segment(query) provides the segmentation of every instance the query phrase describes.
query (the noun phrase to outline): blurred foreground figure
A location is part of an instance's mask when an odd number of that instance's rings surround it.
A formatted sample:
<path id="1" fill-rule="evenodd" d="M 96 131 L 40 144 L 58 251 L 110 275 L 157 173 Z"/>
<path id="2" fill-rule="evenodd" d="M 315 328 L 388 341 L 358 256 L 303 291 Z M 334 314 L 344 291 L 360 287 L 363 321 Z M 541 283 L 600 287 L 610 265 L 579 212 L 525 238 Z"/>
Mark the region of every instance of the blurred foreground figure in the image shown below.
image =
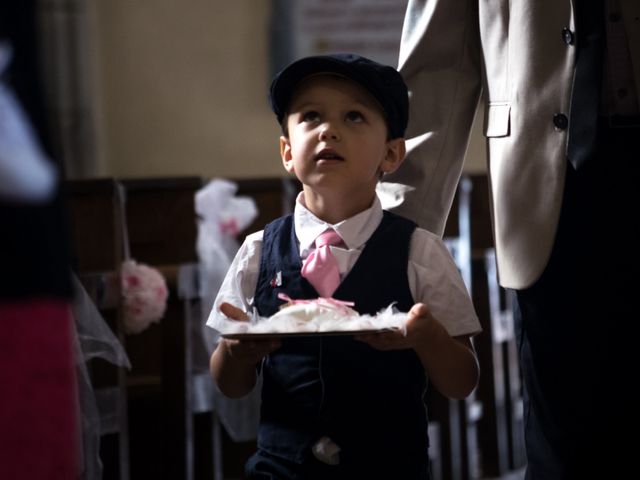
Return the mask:
<path id="1" fill-rule="evenodd" d="M 4 0 L 0 8 L 0 229 L 0 365 L 0 479 L 76 479 L 78 474 L 77 443 L 78 438 L 76 384 L 72 351 L 71 283 L 64 223 L 58 188 L 58 174 L 47 148 L 37 55 L 35 2 Z"/>

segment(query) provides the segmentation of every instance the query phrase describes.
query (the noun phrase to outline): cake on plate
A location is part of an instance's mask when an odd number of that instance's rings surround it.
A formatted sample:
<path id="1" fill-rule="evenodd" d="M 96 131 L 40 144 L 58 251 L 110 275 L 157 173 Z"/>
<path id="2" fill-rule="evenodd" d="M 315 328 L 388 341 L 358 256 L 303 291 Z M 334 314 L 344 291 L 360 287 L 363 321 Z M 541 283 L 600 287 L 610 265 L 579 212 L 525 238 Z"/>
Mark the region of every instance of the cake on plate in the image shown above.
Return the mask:
<path id="1" fill-rule="evenodd" d="M 267 319 L 254 325 L 250 331 L 260 333 L 288 332 L 292 333 L 303 332 L 320 332 L 341 331 L 360 330 L 373 328 L 369 318 L 360 316 L 352 307 L 354 302 L 345 302 L 330 298 L 320 298 L 309 300 L 294 300 L 281 294 L 280 298 L 286 300 L 278 312 Z"/>
<path id="2" fill-rule="evenodd" d="M 403 328 L 406 314 L 394 311 L 392 305 L 375 315 L 360 315 L 353 307 L 355 303 L 331 298 L 320 298 L 300 300 L 295 300 L 282 293 L 277 296 L 285 302 L 275 314 L 267 318 L 259 317 L 250 322 L 242 322 L 232 321 L 226 322 L 225 328 L 219 328 L 222 335 L 228 337 L 236 337 L 249 334 L 307 334 L 320 333 L 367 332 Z"/>

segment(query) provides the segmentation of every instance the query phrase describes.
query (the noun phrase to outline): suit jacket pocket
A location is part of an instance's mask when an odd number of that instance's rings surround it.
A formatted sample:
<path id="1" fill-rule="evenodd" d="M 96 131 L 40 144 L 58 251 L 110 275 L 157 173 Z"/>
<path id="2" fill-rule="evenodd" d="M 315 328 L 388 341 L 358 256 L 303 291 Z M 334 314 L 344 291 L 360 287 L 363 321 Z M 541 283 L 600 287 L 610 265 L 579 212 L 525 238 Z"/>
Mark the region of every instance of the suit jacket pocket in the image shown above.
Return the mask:
<path id="1" fill-rule="evenodd" d="M 505 137 L 510 135 L 510 113 L 511 105 L 507 102 L 503 102 L 501 103 L 490 103 L 485 110 L 484 129 L 484 135 L 487 137 Z"/>

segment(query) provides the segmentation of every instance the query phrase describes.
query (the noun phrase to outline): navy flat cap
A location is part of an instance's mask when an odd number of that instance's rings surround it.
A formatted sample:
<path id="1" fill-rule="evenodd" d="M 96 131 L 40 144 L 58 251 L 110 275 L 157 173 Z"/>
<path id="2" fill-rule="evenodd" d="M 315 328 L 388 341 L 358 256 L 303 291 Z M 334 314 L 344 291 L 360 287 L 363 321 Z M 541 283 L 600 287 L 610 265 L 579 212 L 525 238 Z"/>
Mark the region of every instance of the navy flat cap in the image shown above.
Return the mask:
<path id="1" fill-rule="evenodd" d="M 276 115 L 279 123 L 283 122 L 293 94 L 296 88 L 302 81 L 310 76 L 320 74 L 333 74 L 344 77 L 358 84 L 372 94 L 382 107 L 385 115 L 391 138 L 397 138 L 404 137 L 408 121 L 408 93 L 407 88 L 399 72 L 393 67 L 381 64 L 367 58 L 352 53 L 338 53 L 334 54 L 304 57 L 288 65 L 275 76 L 270 87 L 269 98 L 272 109 Z"/>

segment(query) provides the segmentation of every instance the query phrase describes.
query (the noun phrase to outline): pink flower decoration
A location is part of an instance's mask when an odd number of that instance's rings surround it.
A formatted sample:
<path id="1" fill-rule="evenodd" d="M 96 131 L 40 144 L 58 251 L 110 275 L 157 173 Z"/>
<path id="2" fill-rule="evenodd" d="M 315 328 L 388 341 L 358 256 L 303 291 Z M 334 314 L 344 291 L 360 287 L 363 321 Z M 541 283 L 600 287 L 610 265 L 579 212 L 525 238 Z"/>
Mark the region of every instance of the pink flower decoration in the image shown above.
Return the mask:
<path id="1" fill-rule="evenodd" d="M 126 332 L 130 334 L 139 333 L 148 328 L 151 323 L 160 321 L 165 312 L 168 295 L 168 290 L 165 279 L 160 272 L 156 269 L 144 264 L 138 264 L 132 260 L 128 260 L 122 263 L 121 272 L 121 281 L 124 306 L 124 323 Z"/>
<path id="2" fill-rule="evenodd" d="M 219 223 L 220 231 L 224 234 L 230 234 L 233 238 L 237 236 L 240 230 L 237 222 L 235 218 L 230 218 L 226 220 L 221 220 Z"/>

